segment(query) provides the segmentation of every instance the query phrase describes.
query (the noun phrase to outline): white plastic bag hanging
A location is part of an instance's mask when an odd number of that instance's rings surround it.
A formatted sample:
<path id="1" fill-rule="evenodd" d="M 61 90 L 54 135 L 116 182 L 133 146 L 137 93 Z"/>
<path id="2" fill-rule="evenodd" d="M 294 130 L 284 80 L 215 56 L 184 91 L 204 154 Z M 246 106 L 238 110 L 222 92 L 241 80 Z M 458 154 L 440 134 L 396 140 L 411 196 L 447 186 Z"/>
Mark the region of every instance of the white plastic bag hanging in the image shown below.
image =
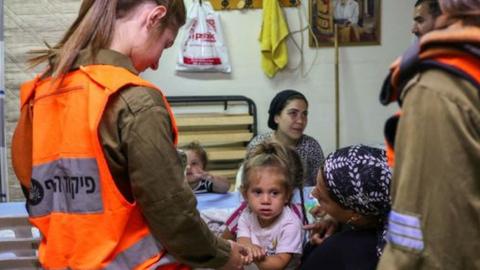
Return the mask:
<path id="1" fill-rule="evenodd" d="M 221 28 L 219 15 L 215 13 L 211 5 L 208 1 L 199 2 L 199 0 L 194 0 L 188 11 L 186 23 L 183 32 L 181 47 L 178 56 L 176 69 L 179 71 L 214 72 L 218 72 L 231 73 L 231 66 L 229 61 L 227 49 L 224 43 L 223 33 Z"/>

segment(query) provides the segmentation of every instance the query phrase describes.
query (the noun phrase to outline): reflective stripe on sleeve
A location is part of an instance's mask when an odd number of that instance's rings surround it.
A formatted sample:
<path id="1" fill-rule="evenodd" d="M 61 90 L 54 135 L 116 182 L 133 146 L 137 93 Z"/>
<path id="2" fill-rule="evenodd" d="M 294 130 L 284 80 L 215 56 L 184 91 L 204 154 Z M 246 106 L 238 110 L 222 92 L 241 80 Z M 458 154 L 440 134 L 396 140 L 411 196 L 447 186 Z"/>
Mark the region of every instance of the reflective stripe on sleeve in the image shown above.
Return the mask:
<path id="1" fill-rule="evenodd" d="M 424 250 L 423 234 L 420 225 L 420 219 L 416 216 L 401 214 L 393 210 L 390 212 L 389 219 L 387 236 L 387 240 L 391 243 L 395 245 L 409 249 L 420 251 Z"/>
<path id="2" fill-rule="evenodd" d="M 387 240 L 393 244 L 404 247 L 410 249 L 421 251 L 424 249 L 424 244 L 422 240 L 417 240 L 409 238 L 394 234 L 389 232 L 387 236 Z"/>
<path id="3" fill-rule="evenodd" d="M 403 235 L 416 239 L 423 239 L 422 231 L 418 228 L 416 228 L 400 225 L 393 222 L 389 222 L 388 227 L 389 225 L 388 229 L 389 231 L 398 235 Z"/>
<path id="4" fill-rule="evenodd" d="M 420 221 L 418 217 L 404 214 L 401 214 L 392 210 L 390 213 L 389 217 L 389 221 L 393 222 L 407 226 L 419 228 L 420 226 Z"/>

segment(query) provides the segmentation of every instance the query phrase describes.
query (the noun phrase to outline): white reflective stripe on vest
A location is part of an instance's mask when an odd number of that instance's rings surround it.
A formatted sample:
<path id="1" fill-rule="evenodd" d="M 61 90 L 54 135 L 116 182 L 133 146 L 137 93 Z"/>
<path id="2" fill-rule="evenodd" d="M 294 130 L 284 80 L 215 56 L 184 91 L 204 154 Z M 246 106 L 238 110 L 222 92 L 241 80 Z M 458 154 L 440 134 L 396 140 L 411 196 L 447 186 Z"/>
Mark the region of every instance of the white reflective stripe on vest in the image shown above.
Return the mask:
<path id="1" fill-rule="evenodd" d="M 133 269 L 140 264 L 144 262 L 150 258 L 159 254 L 163 248 L 161 245 L 156 242 L 152 235 L 150 234 L 143 238 L 135 244 L 124 251 L 118 254 L 113 260 L 104 270 L 128 270 Z M 150 267 L 150 269 L 155 269 L 156 267 L 174 262 L 173 261 L 166 263 L 161 260 Z"/>
<path id="2" fill-rule="evenodd" d="M 171 255 L 167 253 L 161 258 L 161 260 L 150 267 L 151 270 L 155 270 L 157 268 L 161 266 L 176 263 L 178 263 L 178 261 Z"/>
<path id="3" fill-rule="evenodd" d="M 32 171 L 31 188 L 28 201 L 29 213 L 31 217 L 45 216 L 52 212 L 73 213 L 103 213 L 103 208 L 101 194 L 101 189 L 99 171 L 95 158 L 64 158 L 43 164 L 34 166 Z"/>

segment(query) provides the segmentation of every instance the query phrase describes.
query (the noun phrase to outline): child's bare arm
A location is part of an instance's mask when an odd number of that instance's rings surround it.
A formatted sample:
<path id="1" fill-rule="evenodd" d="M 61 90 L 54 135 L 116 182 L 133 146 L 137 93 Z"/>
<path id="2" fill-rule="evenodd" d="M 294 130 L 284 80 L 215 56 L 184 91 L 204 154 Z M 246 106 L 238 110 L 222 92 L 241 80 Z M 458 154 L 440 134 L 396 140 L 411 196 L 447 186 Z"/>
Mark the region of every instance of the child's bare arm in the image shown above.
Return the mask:
<path id="1" fill-rule="evenodd" d="M 230 182 L 226 177 L 213 175 L 209 173 L 206 174 L 206 179 L 212 182 L 213 186 L 212 187 L 213 192 L 218 193 L 227 193 L 230 188 L 231 183 Z"/>
<path id="2" fill-rule="evenodd" d="M 285 269 L 292 258 L 292 254 L 288 253 L 281 253 L 274 255 L 270 256 L 266 256 L 263 260 L 257 261 L 255 261 L 255 263 L 260 270 L 274 270 Z"/>
<path id="3" fill-rule="evenodd" d="M 224 239 L 229 240 L 236 241 L 236 237 L 234 235 L 229 229 L 228 226 L 224 231 L 221 236 Z"/>
<path id="4" fill-rule="evenodd" d="M 197 185 L 199 181 L 204 180 L 208 181 L 212 184 L 211 187 L 213 192 L 218 193 L 227 193 L 230 187 L 230 182 L 226 177 L 214 175 L 202 170 L 193 174 L 189 177 L 187 177 L 188 182 L 193 188 Z"/>
<path id="5" fill-rule="evenodd" d="M 246 246 L 251 245 L 252 245 L 251 239 L 247 237 L 238 237 L 237 240 L 238 243 Z"/>
<path id="6" fill-rule="evenodd" d="M 255 261 L 261 260 L 265 258 L 265 251 L 259 246 L 252 243 L 250 238 L 246 237 L 238 237 L 236 242 L 246 247 L 248 254 L 246 261 L 246 264 L 249 264 Z"/>

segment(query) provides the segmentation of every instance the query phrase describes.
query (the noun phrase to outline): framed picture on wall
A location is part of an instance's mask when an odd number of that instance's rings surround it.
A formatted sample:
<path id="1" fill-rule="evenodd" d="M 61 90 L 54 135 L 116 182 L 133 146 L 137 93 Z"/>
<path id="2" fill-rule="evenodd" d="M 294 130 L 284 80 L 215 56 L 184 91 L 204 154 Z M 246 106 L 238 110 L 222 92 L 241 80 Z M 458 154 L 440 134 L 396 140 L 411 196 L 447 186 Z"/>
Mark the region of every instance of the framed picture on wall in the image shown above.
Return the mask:
<path id="1" fill-rule="evenodd" d="M 309 36 L 309 42 L 311 47 L 325 47 L 334 45 L 334 29 L 335 23 L 338 27 L 339 46 L 376 45 L 380 44 L 381 14 L 381 0 L 309 0 L 309 20 L 312 27 L 312 32 Z"/>

